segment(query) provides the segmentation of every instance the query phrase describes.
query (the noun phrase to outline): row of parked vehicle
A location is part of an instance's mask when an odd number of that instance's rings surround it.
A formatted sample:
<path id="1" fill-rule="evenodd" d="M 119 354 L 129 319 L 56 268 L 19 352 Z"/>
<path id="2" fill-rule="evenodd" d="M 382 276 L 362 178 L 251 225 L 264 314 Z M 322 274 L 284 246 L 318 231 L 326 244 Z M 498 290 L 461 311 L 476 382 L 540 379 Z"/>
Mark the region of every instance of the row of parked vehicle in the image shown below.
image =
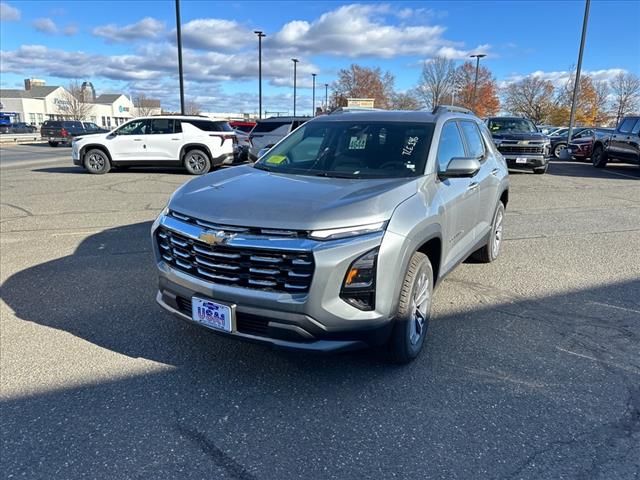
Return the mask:
<path id="1" fill-rule="evenodd" d="M 14 123 L 4 123 L 0 124 L 0 134 L 23 134 L 36 133 L 38 130 L 36 126 L 22 122 L 16 122 Z"/>

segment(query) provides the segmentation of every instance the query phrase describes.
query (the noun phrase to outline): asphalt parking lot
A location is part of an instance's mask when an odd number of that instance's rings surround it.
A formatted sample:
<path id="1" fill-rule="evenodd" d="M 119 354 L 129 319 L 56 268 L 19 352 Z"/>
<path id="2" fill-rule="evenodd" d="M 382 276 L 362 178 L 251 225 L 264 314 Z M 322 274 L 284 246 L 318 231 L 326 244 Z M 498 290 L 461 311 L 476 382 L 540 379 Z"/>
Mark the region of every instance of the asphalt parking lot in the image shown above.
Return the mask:
<path id="1" fill-rule="evenodd" d="M 156 278 L 148 230 L 172 191 L 189 177 L 177 170 L 133 169 L 97 176 L 85 174 L 67 159 L 45 158 L 20 147 L 1 147 L 0 156 L 19 155 L 11 162 L 0 161 L 1 231 L 1 463 L 5 478 L 52 479 L 106 478 L 343 479 L 368 478 L 433 479 L 633 479 L 640 474 L 640 168 L 615 164 L 603 171 L 577 162 L 554 162 L 546 175 L 513 173 L 503 256 L 490 266 L 465 262 L 436 291 L 435 313 L 422 357 L 406 367 L 388 366 L 375 351 L 323 356 L 293 354 L 229 340 L 174 319 L 155 305 Z M 69 149 L 50 149 L 58 154 L 69 155 Z"/>

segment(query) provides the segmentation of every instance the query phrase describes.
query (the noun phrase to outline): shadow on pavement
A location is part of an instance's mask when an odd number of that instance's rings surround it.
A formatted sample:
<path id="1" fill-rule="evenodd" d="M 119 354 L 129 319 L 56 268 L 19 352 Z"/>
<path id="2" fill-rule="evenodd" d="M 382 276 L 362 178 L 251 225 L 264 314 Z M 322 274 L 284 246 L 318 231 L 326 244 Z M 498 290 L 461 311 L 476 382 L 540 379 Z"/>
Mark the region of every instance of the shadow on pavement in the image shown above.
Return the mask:
<path id="1" fill-rule="evenodd" d="M 543 298 L 517 299 L 456 314 L 442 315 L 432 322 L 426 350 L 416 362 L 404 367 L 390 366 L 368 352 L 330 356 L 294 355 L 227 339 L 175 319 L 155 305 L 156 275 L 149 240 L 149 222 L 107 230 L 87 238 L 72 255 L 26 269 L 11 276 L 3 285 L 3 298 L 19 319 L 60 330 L 115 353 L 160 363 L 154 373 L 125 374 L 122 378 L 2 401 L 2 462 L 5 473 L 28 478 L 233 478 L 237 479 L 300 478 L 503 478 L 578 478 L 625 478 L 637 471 L 637 443 L 640 436 L 640 310 L 637 299 L 639 280 Z M 474 285 L 457 282 L 473 298 Z"/>
<path id="2" fill-rule="evenodd" d="M 640 178 L 640 169 L 637 165 L 618 163 L 610 163 L 603 169 L 594 168 L 591 164 L 577 161 L 555 161 L 551 163 L 547 174 L 557 176 L 566 176 L 588 178 L 619 179 L 635 180 Z"/>

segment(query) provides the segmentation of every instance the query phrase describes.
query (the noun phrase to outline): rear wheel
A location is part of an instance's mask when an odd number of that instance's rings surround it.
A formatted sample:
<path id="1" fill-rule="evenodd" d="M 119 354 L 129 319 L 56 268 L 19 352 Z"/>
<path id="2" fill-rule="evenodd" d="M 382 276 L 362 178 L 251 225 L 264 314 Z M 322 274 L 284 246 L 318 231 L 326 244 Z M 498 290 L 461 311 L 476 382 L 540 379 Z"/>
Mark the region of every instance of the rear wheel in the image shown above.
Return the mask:
<path id="1" fill-rule="evenodd" d="M 433 270 L 428 257 L 420 252 L 415 252 L 411 258 L 403 282 L 398 310 L 395 317 L 393 330 L 388 343 L 390 360 L 396 363 L 406 364 L 416 358 L 422 349 L 425 339 L 430 317 L 433 288 Z"/>
<path id="2" fill-rule="evenodd" d="M 92 174 L 104 174 L 108 172 L 111 168 L 110 161 L 106 153 L 101 150 L 97 149 L 92 149 L 87 152 L 84 157 L 84 166 L 87 171 Z"/>
<path id="3" fill-rule="evenodd" d="M 49 146 L 53 147 L 57 147 L 59 143 L 55 141 L 48 141 Z"/>
<path id="4" fill-rule="evenodd" d="M 208 173 L 211 169 L 211 161 L 208 155 L 203 150 L 194 149 L 189 151 L 185 154 L 184 161 L 185 167 L 190 174 L 195 175 L 202 175 Z"/>
<path id="5" fill-rule="evenodd" d="M 597 168 L 602 168 L 606 167 L 607 162 L 608 158 L 606 153 L 601 145 L 596 145 L 593 149 L 591 158 L 593 166 Z"/>
<path id="6" fill-rule="evenodd" d="M 566 150 L 567 145 L 563 143 L 558 143 L 554 148 L 553 153 L 555 158 L 558 159 L 560 158 L 561 153 L 565 148 Z"/>
<path id="7" fill-rule="evenodd" d="M 494 214 L 490 235 L 486 245 L 473 253 L 471 258 L 483 263 L 490 263 L 497 259 L 499 254 L 503 238 L 503 225 L 505 210 L 504 204 L 500 201 Z"/>

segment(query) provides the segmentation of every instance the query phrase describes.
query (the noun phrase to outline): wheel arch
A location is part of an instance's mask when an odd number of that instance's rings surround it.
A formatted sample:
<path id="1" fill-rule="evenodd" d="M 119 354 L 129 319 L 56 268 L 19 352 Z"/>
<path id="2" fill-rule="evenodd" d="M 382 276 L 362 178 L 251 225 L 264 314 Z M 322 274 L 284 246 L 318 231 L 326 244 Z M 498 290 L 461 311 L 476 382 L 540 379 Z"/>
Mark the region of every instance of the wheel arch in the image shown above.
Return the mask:
<path id="1" fill-rule="evenodd" d="M 184 158 L 188 152 L 195 149 L 202 150 L 208 155 L 210 161 L 213 162 L 214 157 L 212 155 L 210 148 L 204 144 L 200 143 L 189 143 L 182 146 L 180 152 L 179 161 L 184 164 Z"/>
<path id="2" fill-rule="evenodd" d="M 110 162 L 113 163 L 113 160 L 109 151 L 107 147 L 103 145 L 99 144 L 88 144 L 88 145 L 81 147 L 80 153 L 79 155 L 82 162 L 84 162 L 84 157 L 85 155 L 89 150 L 96 149 L 100 150 L 106 154 Z"/>
<path id="3" fill-rule="evenodd" d="M 442 240 L 440 235 L 434 235 L 419 245 L 416 251 L 424 254 L 428 257 L 433 269 L 434 281 L 434 286 L 440 282 L 440 270 L 442 258 Z"/>

